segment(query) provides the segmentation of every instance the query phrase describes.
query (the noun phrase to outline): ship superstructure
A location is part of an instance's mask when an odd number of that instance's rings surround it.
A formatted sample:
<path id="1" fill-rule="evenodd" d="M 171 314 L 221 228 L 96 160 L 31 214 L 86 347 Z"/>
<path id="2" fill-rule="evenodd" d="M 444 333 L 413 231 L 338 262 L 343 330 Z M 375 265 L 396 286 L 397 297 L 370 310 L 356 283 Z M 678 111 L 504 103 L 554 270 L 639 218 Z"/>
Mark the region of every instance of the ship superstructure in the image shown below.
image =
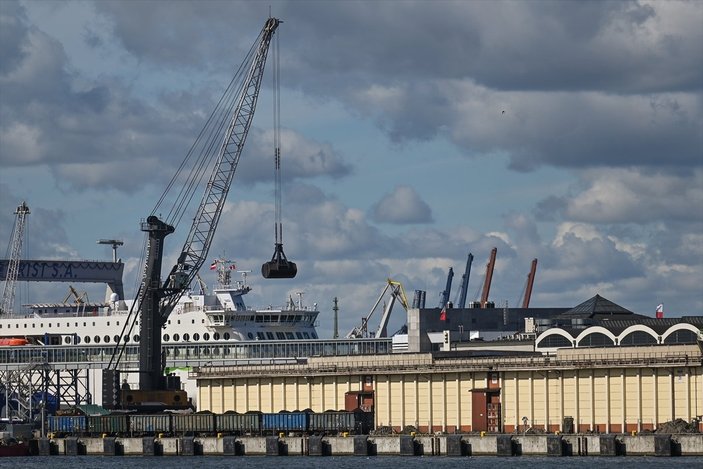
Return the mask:
<path id="1" fill-rule="evenodd" d="M 244 296 L 252 290 L 247 281 L 248 271 L 237 271 L 225 262 L 217 261 L 218 285 L 209 293 L 203 287 L 199 293 L 189 291 L 180 298 L 162 329 L 161 336 L 164 344 L 175 344 L 230 341 L 265 340 L 298 340 L 318 338 L 315 325 L 319 312 L 314 304 L 311 308 L 303 304 L 302 292 L 298 294 L 297 302 L 291 296 L 282 307 L 269 306 L 262 309 L 253 309 L 246 306 Z M 119 341 L 129 343 L 140 342 L 138 321 L 133 327 L 125 329 L 130 303 L 120 299 L 113 293 L 110 301 L 103 303 L 76 302 L 72 303 L 42 303 L 27 305 L 28 313 L 5 315 L 0 318 L 0 338 L 25 338 L 31 343 L 47 345 L 70 345 L 115 344 Z M 241 280 L 232 281 L 231 274 L 241 274 Z"/>

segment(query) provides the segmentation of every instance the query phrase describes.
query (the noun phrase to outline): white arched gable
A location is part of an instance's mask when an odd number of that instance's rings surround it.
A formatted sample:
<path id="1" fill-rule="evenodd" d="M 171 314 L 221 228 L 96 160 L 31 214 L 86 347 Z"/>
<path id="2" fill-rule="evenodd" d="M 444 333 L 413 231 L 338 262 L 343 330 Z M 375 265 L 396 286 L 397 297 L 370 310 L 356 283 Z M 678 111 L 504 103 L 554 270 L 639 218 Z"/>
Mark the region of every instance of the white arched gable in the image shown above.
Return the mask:
<path id="1" fill-rule="evenodd" d="M 673 333 L 679 330 L 688 330 L 693 332 L 698 337 L 702 336 L 701 330 L 695 326 L 691 324 L 685 323 L 678 323 L 668 328 L 662 335 L 662 343 L 664 343 L 667 337 Z"/>
<path id="2" fill-rule="evenodd" d="M 561 328 L 555 327 L 556 328 L 551 328 L 545 331 L 539 335 L 535 343 L 537 347 L 543 339 L 549 336 L 555 335 L 559 335 L 564 337 L 571 343 L 573 348 L 574 337 L 569 334 L 568 332 Z"/>
<path id="3" fill-rule="evenodd" d="M 648 326 L 640 324 L 636 324 L 628 327 L 621 332 L 617 337 L 618 341 L 618 345 L 621 344 L 623 338 L 624 338 L 631 333 L 636 331 L 640 331 L 648 334 L 654 338 L 658 344 L 659 342 L 659 335 L 652 329 Z"/>
<path id="4" fill-rule="evenodd" d="M 601 326 L 590 326 L 580 333 L 576 338 L 576 346 L 578 347 L 582 339 L 592 334 L 597 333 L 601 333 L 606 336 L 610 338 L 614 346 L 616 340 L 616 336 L 612 332 L 605 328 Z"/>

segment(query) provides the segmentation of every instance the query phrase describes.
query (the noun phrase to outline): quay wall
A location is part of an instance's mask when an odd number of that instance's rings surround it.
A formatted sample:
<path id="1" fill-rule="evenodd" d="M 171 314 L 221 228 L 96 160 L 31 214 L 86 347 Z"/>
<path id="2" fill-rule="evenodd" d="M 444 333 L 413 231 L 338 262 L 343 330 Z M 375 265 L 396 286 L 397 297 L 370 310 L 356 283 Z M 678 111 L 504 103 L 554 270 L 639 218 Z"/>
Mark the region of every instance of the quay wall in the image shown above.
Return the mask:
<path id="1" fill-rule="evenodd" d="M 85 455 L 126 456 L 134 455 L 197 456 L 219 455 L 224 456 L 285 456 L 290 455 L 315 456 L 382 456 L 386 455 L 409 456 L 547 456 L 703 456 L 703 434 L 650 434 L 640 435 L 610 434 L 534 435 L 456 434 L 452 435 L 411 435 L 327 437 L 321 436 L 218 437 L 146 438 L 63 438 L 32 440 L 30 447 L 36 456 L 43 447 L 46 455 L 65 456 Z"/>

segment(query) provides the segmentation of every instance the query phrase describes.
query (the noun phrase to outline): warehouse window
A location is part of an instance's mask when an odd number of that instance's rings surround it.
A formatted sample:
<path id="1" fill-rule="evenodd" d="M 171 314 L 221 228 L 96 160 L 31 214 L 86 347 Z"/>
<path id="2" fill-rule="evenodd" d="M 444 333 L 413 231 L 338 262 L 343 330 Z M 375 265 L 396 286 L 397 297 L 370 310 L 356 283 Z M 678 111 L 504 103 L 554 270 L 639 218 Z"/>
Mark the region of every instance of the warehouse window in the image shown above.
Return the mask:
<path id="1" fill-rule="evenodd" d="M 645 345 L 656 344 L 657 340 L 651 335 L 643 331 L 634 331 L 624 336 L 620 341 L 620 345 Z"/>
<path id="2" fill-rule="evenodd" d="M 671 344 L 692 343 L 696 343 L 697 340 L 696 335 L 693 331 L 687 330 L 677 330 L 665 338 L 664 343 L 667 344 Z"/>

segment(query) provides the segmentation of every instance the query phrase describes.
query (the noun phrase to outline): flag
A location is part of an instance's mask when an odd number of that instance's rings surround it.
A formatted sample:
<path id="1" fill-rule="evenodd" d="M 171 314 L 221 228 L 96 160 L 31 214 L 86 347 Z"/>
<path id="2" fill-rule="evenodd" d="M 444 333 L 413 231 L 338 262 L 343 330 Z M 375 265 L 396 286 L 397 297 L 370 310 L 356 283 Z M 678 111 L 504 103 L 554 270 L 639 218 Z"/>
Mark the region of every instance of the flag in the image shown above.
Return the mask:
<path id="1" fill-rule="evenodd" d="M 660 318 L 659 319 L 664 317 L 664 306 L 663 304 L 659 304 L 656 309 L 656 318 Z"/>
<path id="2" fill-rule="evenodd" d="M 235 264 L 231 264 L 229 267 L 230 270 L 235 270 L 236 268 Z"/>
<path id="3" fill-rule="evenodd" d="M 447 317 L 446 304 L 442 309 L 440 313 L 439 319 L 442 321 L 446 321 Z"/>
<path id="4" fill-rule="evenodd" d="M 210 266 L 210 270 L 216 270 L 217 266 L 217 262 L 216 260 L 212 262 Z"/>

